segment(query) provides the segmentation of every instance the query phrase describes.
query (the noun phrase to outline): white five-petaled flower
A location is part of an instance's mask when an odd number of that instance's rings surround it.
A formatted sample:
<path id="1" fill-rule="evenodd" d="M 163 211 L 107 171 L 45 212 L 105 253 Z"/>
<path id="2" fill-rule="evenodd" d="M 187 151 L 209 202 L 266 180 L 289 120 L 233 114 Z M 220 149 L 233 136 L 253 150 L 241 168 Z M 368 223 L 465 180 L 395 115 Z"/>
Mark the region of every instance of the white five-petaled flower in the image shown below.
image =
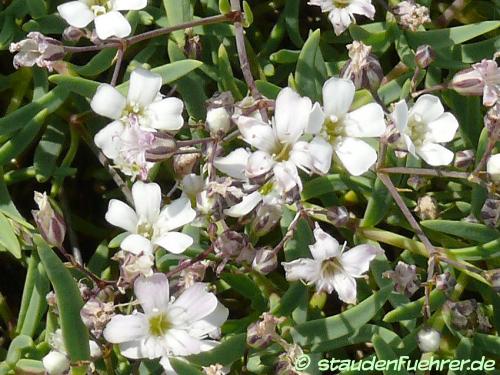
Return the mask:
<path id="1" fill-rule="evenodd" d="M 93 21 L 94 21 L 96 32 L 99 39 L 104 40 L 110 37 L 125 38 L 131 33 L 131 27 L 128 21 L 119 11 L 137 10 L 142 9 L 147 6 L 147 0 L 77 0 L 61 4 L 57 8 L 60 15 L 69 25 L 79 28 L 83 28 Z"/>
<path id="2" fill-rule="evenodd" d="M 362 277 L 363 273 L 368 271 L 370 262 L 379 254 L 384 253 L 381 249 L 365 244 L 357 246 L 349 250 L 344 252 L 344 247 L 340 246 L 337 240 L 321 229 L 317 223 L 314 231 L 315 243 L 309 246 L 313 259 L 302 258 L 291 261 L 282 263 L 285 269 L 287 280 L 292 281 L 301 280 L 309 284 L 315 284 L 317 291 L 324 291 L 331 294 L 335 290 L 341 300 L 347 303 L 352 304 L 356 303 L 356 278 Z"/>
<path id="3" fill-rule="evenodd" d="M 360 138 L 380 137 L 385 131 L 386 125 L 382 108 L 377 103 L 369 103 L 353 111 L 349 112 L 354 99 L 355 87 L 351 80 L 333 77 L 326 81 L 323 87 L 323 110 L 317 102 L 313 108 L 308 132 L 315 134 L 320 134 L 318 138 L 327 140 L 324 153 L 332 154 L 332 150 L 351 175 L 357 176 L 366 172 L 377 161 L 377 154 L 374 148 Z"/>
<path id="4" fill-rule="evenodd" d="M 491 180 L 495 183 L 500 183 L 500 154 L 494 154 L 496 155 L 491 155 L 487 163 L 487 172 Z"/>
<path id="5" fill-rule="evenodd" d="M 150 359 L 161 358 L 160 362 L 168 375 L 176 373 L 170 365 L 169 357 L 176 356 L 185 356 L 209 350 L 217 345 L 217 341 L 207 339 L 211 333 L 217 332 L 228 317 L 228 310 L 220 303 L 215 295 L 206 291 L 206 285 L 202 283 L 196 283 L 187 289 L 175 300 L 170 300 L 169 287 L 169 282 L 164 274 L 157 273 L 150 277 L 139 277 L 134 284 L 134 292 L 142 308 L 143 312 L 134 311 L 133 315 L 115 315 L 108 324 L 103 333 L 105 339 L 110 343 L 120 344 L 121 354 L 132 359 L 148 358 Z"/>
<path id="6" fill-rule="evenodd" d="M 402 100 L 396 103 L 392 117 L 395 124 L 402 137 L 403 145 L 412 155 L 421 157 L 425 162 L 432 166 L 440 166 L 449 164 L 453 161 L 454 153 L 438 143 L 443 143 L 451 141 L 454 137 L 459 125 L 457 119 L 450 113 L 445 111 L 438 97 L 426 94 L 419 97 L 411 109 L 409 110 L 406 102 Z"/>
<path id="7" fill-rule="evenodd" d="M 286 193 L 296 187 L 301 191 L 302 185 L 297 168 L 301 169 L 308 173 L 315 173 L 324 174 L 328 172 L 331 162 L 331 157 L 328 153 L 327 143 L 322 138 L 314 138 L 310 143 L 301 139 L 308 126 L 312 108 L 312 104 L 309 98 L 302 97 L 290 88 L 284 88 L 279 94 L 276 101 L 274 118 L 271 125 L 253 117 L 239 116 L 236 121 L 242 137 L 249 144 L 258 150 L 250 155 L 243 149 L 236 150 L 225 158 L 218 159 L 215 164 L 218 169 L 235 178 L 255 177 L 263 175 L 272 170 L 279 189 Z"/>
<path id="8" fill-rule="evenodd" d="M 322 12 L 329 13 L 328 17 L 334 28 L 335 34 L 339 35 L 347 29 L 351 23 L 355 21 L 354 15 L 356 14 L 365 16 L 370 19 L 373 19 L 375 14 L 375 9 L 370 0 L 310 0 L 308 4 L 321 7 Z"/>
<path id="9" fill-rule="evenodd" d="M 154 132 L 160 130 L 173 132 L 180 129 L 184 122 L 182 115 L 183 109 L 183 102 L 176 97 L 163 98 L 160 92 L 162 80 L 160 75 L 139 68 L 133 71 L 130 77 L 130 83 L 128 94 L 126 98 L 115 88 L 108 84 L 103 84 L 99 86 L 91 102 L 91 108 L 98 114 L 114 120 L 95 135 L 94 141 L 107 157 L 113 160 L 118 167 L 126 174 L 134 176 L 138 174 L 144 177 L 152 164 L 147 162 L 145 158 L 145 153 L 154 142 Z"/>
<path id="10" fill-rule="evenodd" d="M 160 246 L 172 253 L 178 254 L 183 252 L 193 243 L 193 239 L 188 235 L 174 231 L 195 220 L 196 213 L 192 208 L 189 199 L 182 197 L 161 208 L 162 195 L 159 185 L 155 183 L 145 183 L 138 181 L 131 187 L 135 210 L 123 202 L 115 199 L 110 201 L 105 217 L 108 222 L 125 230 L 131 234 L 123 240 L 121 245 L 122 249 L 135 254 L 146 254 L 151 253 L 156 245 Z"/>

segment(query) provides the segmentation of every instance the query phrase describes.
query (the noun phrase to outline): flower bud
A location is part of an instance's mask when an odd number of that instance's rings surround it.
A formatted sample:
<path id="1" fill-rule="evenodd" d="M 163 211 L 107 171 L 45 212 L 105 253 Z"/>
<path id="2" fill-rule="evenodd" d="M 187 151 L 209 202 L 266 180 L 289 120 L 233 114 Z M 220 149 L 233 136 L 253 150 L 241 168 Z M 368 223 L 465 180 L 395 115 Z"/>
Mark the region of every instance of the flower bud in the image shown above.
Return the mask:
<path id="1" fill-rule="evenodd" d="M 34 195 L 34 199 L 40 210 L 31 210 L 36 224 L 42 236 L 49 245 L 57 247 L 61 247 L 65 237 L 66 226 L 62 216 L 54 211 L 45 192 L 42 194 L 35 191 Z"/>
<path id="2" fill-rule="evenodd" d="M 492 270 L 486 271 L 486 276 L 487 278 L 490 282 L 494 291 L 497 293 L 500 293 L 500 269 L 494 269 Z"/>
<path id="3" fill-rule="evenodd" d="M 276 254 L 271 247 L 264 247 L 256 251 L 255 257 L 252 264 L 252 268 L 256 271 L 265 275 L 271 272 L 277 268 L 278 263 L 278 259 Z"/>
<path id="4" fill-rule="evenodd" d="M 428 327 L 429 328 L 424 328 L 419 331 L 417 335 L 417 339 L 418 345 L 421 351 L 425 353 L 426 352 L 434 352 L 438 350 L 440 345 L 441 338 L 440 333 L 436 330 L 432 328 Z"/>
<path id="5" fill-rule="evenodd" d="M 27 36 L 27 38 L 17 43 L 11 43 L 9 49 L 11 53 L 19 52 L 14 56 L 13 63 L 15 68 L 24 67 L 31 67 L 36 65 L 42 68 L 46 68 L 50 71 L 53 71 L 54 63 L 63 59 L 65 54 L 64 47 L 60 41 L 46 36 L 38 32 L 30 32 Z"/>
<path id="6" fill-rule="evenodd" d="M 489 134 L 492 139 L 500 140 L 500 103 L 495 103 L 497 104 L 490 108 L 484 118 L 484 122 L 485 126 L 488 130 Z"/>
<path id="7" fill-rule="evenodd" d="M 409 177 L 407 181 L 407 185 L 411 187 L 412 189 L 416 191 L 420 190 L 426 186 L 430 184 L 430 183 L 429 179 L 423 176 L 415 175 L 413 175 Z"/>
<path id="8" fill-rule="evenodd" d="M 350 58 L 342 68 L 340 72 L 341 78 L 349 79 L 353 81 L 354 85 L 358 89 L 364 88 L 373 91 L 377 90 L 384 75 L 380 64 L 375 55 L 371 54 L 371 47 L 359 41 L 353 41 L 353 43 L 347 46 Z"/>
<path id="9" fill-rule="evenodd" d="M 333 225 L 337 227 L 341 227 L 346 226 L 349 221 L 350 216 L 348 211 L 345 207 L 341 206 L 333 206 L 328 209 L 326 215 L 327 217 Z"/>
<path id="10" fill-rule="evenodd" d="M 184 52 L 186 56 L 190 59 L 200 60 L 202 56 L 202 46 L 201 39 L 199 35 L 186 35 L 186 38 L 184 48 Z"/>
<path id="11" fill-rule="evenodd" d="M 253 232 L 256 236 L 261 237 L 268 233 L 277 225 L 281 218 L 282 214 L 282 209 L 280 203 L 263 203 L 257 207 L 255 216 L 251 223 L 251 227 Z"/>
<path id="12" fill-rule="evenodd" d="M 455 155 L 454 166 L 457 168 L 461 169 L 465 169 L 472 165 L 474 161 L 475 156 L 473 150 L 464 150 L 462 151 L 458 151 Z"/>
<path id="13" fill-rule="evenodd" d="M 403 1 L 393 8 L 392 12 L 396 17 L 398 23 L 402 28 L 407 29 L 413 31 L 417 31 L 420 26 L 431 21 L 429 14 L 429 10 L 427 7 L 417 4 L 416 4 L 414 0 L 408 1 Z"/>
<path id="14" fill-rule="evenodd" d="M 462 95 L 473 96 L 480 96 L 483 94 L 484 86 L 484 81 L 482 76 L 476 69 L 472 68 L 467 68 L 456 73 L 453 78 L 450 84 L 450 87 L 457 92 Z"/>
<path id="15" fill-rule="evenodd" d="M 418 66 L 423 69 L 427 68 L 435 59 L 435 52 L 430 45 L 422 45 L 417 48 L 417 49 L 415 53 L 415 61 Z"/>
<path id="16" fill-rule="evenodd" d="M 183 154 L 181 153 L 173 156 L 173 165 L 174 171 L 178 177 L 182 177 L 188 175 L 192 172 L 194 166 L 198 160 L 200 156 L 200 154 L 196 152 L 188 153 Z M 178 149 L 181 151 L 185 150 L 187 151 L 191 149 L 189 148 L 182 147 Z"/>
<path id="17" fill-rule="evenodd" d="M 66 28 L 65 28 L 62 35 L 63 39 L 70 41 L 76 42 L 80 40 L 80 38 L 84 36 L 86 34 L 85 33 L 82 29 L 74 27 L 75 26 L 70 26 Z"/>
<path id="18" fill-rule="evenodd" d="M 179 276 L 180 276 L 179 285 L 185 289 L 187 289 L 193 285 L 197 282 L 203 281 L 207 269 L 209 265 L 209 261 L 204 260 L 204 261 L 197 262 L 182 270 Z M 184 262 L 189 263 L 189 260 L 185 260 L 179 264 L 183 265 Z"/>
<path id="19" fill-rule="evenodd" d="M 305 373 L 303 372 L 297 372 L 295 369 L 295 365 L 296 361 L 304 355 L 303 351 L 297 344 L 293 344 L 288 347 L 285 353 L 281 354 L 278 358 L 278 361 L 275 370 L 275 375 L 300 375 Z"/>
<path id="20" fill-rule="evenodd" d="M 435 198 L 428 195 L 419 198 L 417 202 L 417 206 L 415 211 L 421 220 L 433 220 L 438 218 L 439 216 L 438 202 Z"/>
<path id="21" fill-rule="evenodd" d="M 495 183 L 500 183 L 500 154 L 491 155 L 487 163 L 487 172 L 491 181 Z"/>
<path id="22" fill-rule="evenodd" d="M 226 230 L 214 241 L 214 249 L 216 254 L 225 259 L 236 258 L 237 263 L 245 261 L 249 263 L 252 263 L 255 254 L 252 245 L 249 240 L 247 235 L 236 232 L 237 231 Z"/>
<path id="23" fill-rule="evenodd" d="M 274 337 L 277 335 L 276 330 L 277 325 L 284 321 L 284 317 L 278 318 L 270 313 L 265 312 L 261 315 L 260 320 L 250 325 L 247 330 L 247 344 L 251 347 L 257 349 L 262 349 L 268 346 L 272 342 Z"/>
<path id="24" fill-rule="evenodd" d="M 417 276 L 416 271 L 416 265 L 409 265 L 403 262 L 399 261 L 396 266 L 394 271 L 389 271 L 384 273 L 384 276 L 393 280 L 395 284 L 395 290 L 400 293 L 403 293 L 409 297 L 415 293 L 419 288 L 420 283 Z"/>
<path id="25" fill-rule="evenodd" d="M 207 127 L 209 131 L 212 136 L 220 136 L 225 134 L 229 131 L 231 124 L 231 119 L 230 115 L 227 110 L 223 107 L 219 107 L 217 108 L 209 109 L 207 113 L 206 122 Z"/>
<path id="26" fill-rule="evenodd" d="M 181 187 L 184 194 L 188 196 L 191 199 L 196 199 L 196 195 L 201 192 L 204 188 L 205 183 L 203 177 L 199 175 L 193 174 L 195 173 L 191 173 L 183 176 L 181 183 Z"/>
<path id="27" fill-rule="evenodd" d="M 486 200 L 481 210 L 481 218 L 485 224 L 494 228 L 498 225 L 500 218 L 500 200 L 496 199 L 486 199 Z"/>
<path id="28" fill-rule="evenodd" d="M 85 304 L 80 311 L 80 315 L 82 320 L 85 325 L 97 339 L 102 335 L 102 332 L 107 324 L 114 314 L 114 304 L 111 302 L 103 302 L 95 298 L 91 298 Z"/>
<path id="29" fill-rule="evenodd" d="M 151 148 L 146 151 L 145 156 L 147 161 L 154 162 L 158 162 L 170 158 L 177 150 L 177 145 L 175 139 L 169 134 L 160 132 L 156 132 L 154 135 L 154 140 Z"/>
<path id="30" fill-rule="evenodd" d="M 436 288 L 445 292 L 448 293 L 452 291 L 456 284 L 456 280 L 455 279 L 451 274 L 450 272 L 445 272 L 445 273 L 437 275 L 436 278 Z"/>
<path id="31" fill-rule="evenodd" d="M 68 358 L 63 354 L 57 351 L 50 351 L 47 355 L 43 357 L 42 362 L 45 369 L 49 375 L 60 375 L 66 372 L 70 367 L 70 362 Z"/>

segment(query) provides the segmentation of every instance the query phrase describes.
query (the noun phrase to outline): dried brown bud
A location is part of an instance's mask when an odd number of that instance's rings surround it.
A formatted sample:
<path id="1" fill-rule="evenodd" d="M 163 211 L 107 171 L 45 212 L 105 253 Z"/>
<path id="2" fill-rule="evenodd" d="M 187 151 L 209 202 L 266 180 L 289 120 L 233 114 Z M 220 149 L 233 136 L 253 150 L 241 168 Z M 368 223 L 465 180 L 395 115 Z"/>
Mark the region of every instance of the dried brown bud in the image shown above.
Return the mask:
<path id="1" fill-rule="evenodd" d="M 497 293 L 500 293 L 500 269 L 494 269 L 486 272 L 486 276 L 487 278 L 490 282 L 494 291 Z"/>
<path id="2" fill-rule="evenodd" d="M 178 177 L 182 177 L 191 174 L 194 166 L 200 157 L 200 153 L 194 152 L 192 153 L 183 153 L 177 154 L 173 156 L 173 165 L 174 171 Z M 188 147 L 181 147 L 178 151 L 187 151 L 192 150 Z"/>
<path id="3" fill-rule="evenodd" d="M 80 311 L 80 315 L 82 320 L 85 325 L 91 332 L 96 338 L 99 338 L 107 324 L 114 314 L 114 304 L 111 302 L 103 302 L 95 298 L 90 298 L 85 304 Z"/>
<path id="4" fill-rule="evenodd" d="M 33 216 L 39 231 L 42 236 L 48 244 L 59 248 L 61 247 L 65 237 L 66 227 L 63 217 L 58 213 L 53 210 L 46 193 L 34 192 L 34 199 L 40 210 L 32 210 L 32 214 Z"/>
<path id="5" fill-rule="evenodd" d="M 445 273 L 437 275 L 436 278 L 436 288 L 443 291 L 447 293 L 451 292 L 454 288 L 456 284 L 456 280 L 455 279 L 451 274 L 450 272 L 445 272 Z"/>
<path id="6" fill-rule="evenodd" d="M 488 130 L 490 137 L 497 140 L 500 140 L 500 103 L 496 103 L 493 107 L 489 109 L 484 118 L 484 122 L 485 126 Z"/>
<path id="7" fill-rule="evenodd" d="M 287 352 L 282 354 L 278 357 L 278 361 L 275 370 L 275 375 L 304 375 L 304 372 L 296 372 L 295 367 L 296 361 L 304 355 L 303 351 L 297 344 L 293 344 L 288 347 Z"/>
<path id="8" fill-rule="evenodd" d="M 247 330 L 247 343 L 250 347 L 258 349 L 262 349 L 266 347 L 272 343 L 273 339 L 277 336 L 276 329 L 277 325 L 283 322 L 286 319 L 282 317 L 280 318 L 276 317 L 270 313 L 265 313 L 261 314 L 260 320 L 250 325 Z"/>
<path id="9" fill-rule="evenodd" d="M 252 221 L 251 228 L 254 234 L 259 237 L 263 236 L 271 231 L 279 222 L 281 218 L 282 214 L 282 209 L 281 205 L 277 204 L 268 204 L 264 203 L 259 205 L 255 212 L 256 212 L 255 216 Z"/>
<path id="10" fill-rule="evenodd" d="M 461 150 L 463 151 L 458 151 L 455 155 L 454 166 L 457 168 L 461 169 L 465 169 L 472 165 L 475 159 L 474 150 Z"/>
<path id="11" fill-rule="evenodd" d="M 271 272 L 277 268 L 278 263 L 278 259 L 276 254 L 271 247 L 265 247 L 257 250 L 252 264 L 252 268 L 256 271 L 265 275 Z"/>
<path id="12" fill-rule="evenodd" d="M 428 186 L 430 183 L 429 179 L 423 176 L 415 175 L 413 175 L 409 177 L 407 181 L 407 185 L 411 187 L 412 189 L 416 191 L 420 190 L 426 186 Z"/>
<path id="13" fill-rule="evenodd" d="M 415 209 L 415 211 L 421 220 L 433 220 L 438 218 L 439 214 L 438 203 L 436 199 L 428 195 L 419 198 L 417 202 L 417 206 Z"/>
<path id="14" fill-rule="evenodd" d="M 435 52 L 430 45 L 422 45 L 417 48 L 417 49 L 415 53 L 415 61 L 418 66 L 423 69 L 427 68 L 435 59 Z"/>
<path id="15" fill-rule="evenodd" d="M 394 271 L 389 271 L 384 273 L 384 276 L 393 280 L 395 284 L 395 289 L 397 292 L 406 294 L 409 297 L 413 295 L 419 288 L 420 282 L 418 279 L 416 272 L 416 265 L 409 265 L 403 262 L 399 261 L 396 266 Z"/>
<path id="16" fill-rule="evenodd" d="M 413 31 L 417 31 L 420 26 L 431 21 L 429 14 L 429 10 L 427 7 L 416 4 L 414 0 L 408 1 L 403 1 L 393 8 L 392 12 L 396 17 L 398 23 L 402 28 L 407 29 Z"/>
<path id="17" fill-rule="evenodd" d="M 184 48 L 184 52 L 186 56 L 190 59 L 193 59 L 198 60 L 201 58 L 202 54 L 202 44 L 201 39 L 198 35 L 194 35 L 192 36 L 186 35 L 186 40 Z"/>
<path id="18" fill-rule="evenodd" d="M 377 90 L 384 75 L 380 64 L 375 55 L 371 54 L 371 47 L 359 41 L 353 41 L 353 43 L 347 46 L 350 58 L 341 69 L 340 76 L 343 78 L 352 80 L 357 89 L 365 88 L 371 91 Z"/>
<path id="19" fill-rule="evenodd" d="M 76 42 L 80 40 L 85 34 L 85 33 L 82 29 L 74 27 L 75 26 L 70 26 L 66 28 L 65 28 L 62 35 L 63 39 L 70 41 Z"/>
<path id="20" fill-rule="evenodd" d="M 481 210 L 481 218 L 485 224 L 492 227 L 496 227 L 498 225 L 500 218 L 500 200 L 496 199 L 491 199 L 486 199 L 486 200 Z"/>

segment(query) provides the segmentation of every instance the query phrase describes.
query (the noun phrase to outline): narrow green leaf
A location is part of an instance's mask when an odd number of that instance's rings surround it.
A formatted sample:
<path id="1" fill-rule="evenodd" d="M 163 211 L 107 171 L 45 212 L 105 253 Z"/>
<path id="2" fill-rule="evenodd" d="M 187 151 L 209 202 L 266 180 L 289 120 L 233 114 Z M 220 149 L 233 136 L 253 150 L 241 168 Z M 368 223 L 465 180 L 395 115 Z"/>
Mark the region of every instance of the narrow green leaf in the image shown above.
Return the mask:
<path id="1" fill-rule="evenodd" d="M 392 361 L 398 361 L 399 356 L 395 354 L 393 350 L 391 345 L 385 341 L 382 337 L 377 334 L 375 334 L 372 339 L 372 342 L 376 353 L 379 360 Z M 383 375 L 395 375 L 399 374 L 403 375 L 408 373 L 404 368 L 398 370 L 394 369 L 388 369 L 383 371 Z"/>
<path id="2" fill-rule="evenodd" d="M 400 306 L 390 311 L 384 316 L 383 321 L 389 323 L 397 322 L 422 317 L 425 298 L 424 296 L 416 301 L 410 302 L 406 304 Z M 430 293 L 430 297 L 429 299 L 431 311 L 434 311 L 442 306 L 446 300 L 446 295 L 440 290 L 435 289 Z"/>
<path id="3" fill-rule="evenodd" d="M 34 285 L 26 314 L 21 329 L 21 334 L 27 335 L 33 337 L 37 331 L 38 327 L 41 322 L 47 308 L 46 296 L 49 291 L 49 281 L 47 278 L 46 273 L 42 264 L 38 263 L 36 267 L 36 271 Z"/>
<path id="4" fill-rule="evenodd" d="M 186 358 L 191 362 L 201 366 L 207 366 L 218 363 L 224 365 L 229 365 L 243 356 L 246 349 L 246 334 L 239 334 L 227 338 L 218 345 L 212 350 L 195 355 L 190 356 Z"/>
<path id="5" fill-rule="evenodd" d="M 90 359 L 89 346 L 88 342 L 89 338 L 88 332 L 80 317 L 80 311 L 83 305 L 83 301 L 76 283 L 71 274 L 60 259 L 46 243 L 39 237 L 34 238 L 40 258 L 47 272 L 48 277 L 54 288 L 56 295 L 60 316 L 60 321 L 64 343 L 70 358 L 72 362 L 82 361 L 86 361 Z"/>
<path id="6" fill-rule="evenodd" d="M 423 220 L 420 224 L 425 228 L 440 232 L 445 233 L 462 238 L 482 243 L 492 241 L 500 237 L 500 233 L 497 229 L 489 227 L 483 224 L 460 221 L 444 220 Z"/>
<path id="7" fill-rule="evenodd" d="M 319 46 L 320 38 L 320 31 L 319 29 L 310 34 L 301 51 L 297 64 L 295 75 L 295 79 L 299 93 L 302 95 L 310 97 L 313 100 L 319 101 L 321 96 L 322 88 L 324 82 L 326 78 L 326 66 Z"/>
<path id="8" fill-rule="evenodd" d="M 386 302 L 393 288 L 393 284 L 390 284 L 355 306 L 342 313 L 327 318 L 314 320 L 296 326 L 291 329 L 291 333 L 295 343 L 303 346 L 316 344 L 335 339 L 354 332 L 370 321 Z"/>
<path id="9" fill-rule="evenodd" d="M 63 144 L 65 140 L 65 134 L 60 128 L 59 124 L 49 124 L 46 129 L 38 145 L 35 150 L 34 161 L 34 166 L 36 173 L 36 178 L 38 182 L 45 182 L 51 177 L 56 167 L 56 162 L 62 150 Z"/>
<path id="10" fill-rule="evenodd" d="M 0 244 L 7 249 L 7 251 L 11 253 L 15 258 L 20 259 L 21 257 L 21 248 L 18 240 L 11 225 L 6 216 L 0 213 Z"/>

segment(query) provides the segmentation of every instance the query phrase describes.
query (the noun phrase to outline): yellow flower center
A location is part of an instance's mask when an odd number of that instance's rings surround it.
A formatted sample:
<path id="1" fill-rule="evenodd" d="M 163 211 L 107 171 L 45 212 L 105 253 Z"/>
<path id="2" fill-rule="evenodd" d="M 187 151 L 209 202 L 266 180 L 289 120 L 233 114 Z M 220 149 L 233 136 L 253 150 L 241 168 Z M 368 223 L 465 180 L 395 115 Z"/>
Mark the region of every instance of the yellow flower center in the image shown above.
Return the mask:
<path id="1" fill-rule="evenodd" d="M 137 226 L 137 234 L 138 234 L 148 239 L 151 239 L 153 235 L 154 231 L 154 229 L 152 225 L 148 222 L 139 222 L 139 223 Z"/>
<path id="2" fill-rule="evenodd" d="M 333 258 L 327 259 L 322 262 L 321 267 L 321 275 L 323 279 L 326 278 L 330 278 L 334 276 L 337 273 L 342 270 L 342 266 L 338 258 L 334 257 Z"/>
<path id="3" fill-rule="evenodd" d="M 331 0 L 333 1 L 333 5 L 337 8 L 344 8 L 350 5 L 350 0 Z"/>
<path id="4" fill-rule="evenodd" d="M 171 322 L 169 321 L 168 316 L 164 313 L 160 313 L 157 315 L 155 315 L 149 318 L 149 331 L 152 336 L 164 336 L 165 334 L 172 326 Z"/>
<path id="5" fill-rule="evenodd" d="M 343 136 L 345 132 L 344 127 L 343 121 L 333 116 L 331 116 L 326 119 L 324 126 L 328 140 L 331 142 L 329 143 L 334 143 L 337 138 Z"/>
<path id="6" fill-rule="evenodd" d="M 112 10 L 112 6 L 111 1 L 107 0 L 92 0 L 90 4 L 90 8 L 93 12 L 95 16 L 103 15 Z"/>
<path id="7" fill-rule="evenodd" d="M 426 125 L 423 121 L 420 115 L 414 114 L 408 121 L 408 126 L 406 131 L 412 140 L 415 145 L 422 145 L 424 142 L 426 134 Z"/>

